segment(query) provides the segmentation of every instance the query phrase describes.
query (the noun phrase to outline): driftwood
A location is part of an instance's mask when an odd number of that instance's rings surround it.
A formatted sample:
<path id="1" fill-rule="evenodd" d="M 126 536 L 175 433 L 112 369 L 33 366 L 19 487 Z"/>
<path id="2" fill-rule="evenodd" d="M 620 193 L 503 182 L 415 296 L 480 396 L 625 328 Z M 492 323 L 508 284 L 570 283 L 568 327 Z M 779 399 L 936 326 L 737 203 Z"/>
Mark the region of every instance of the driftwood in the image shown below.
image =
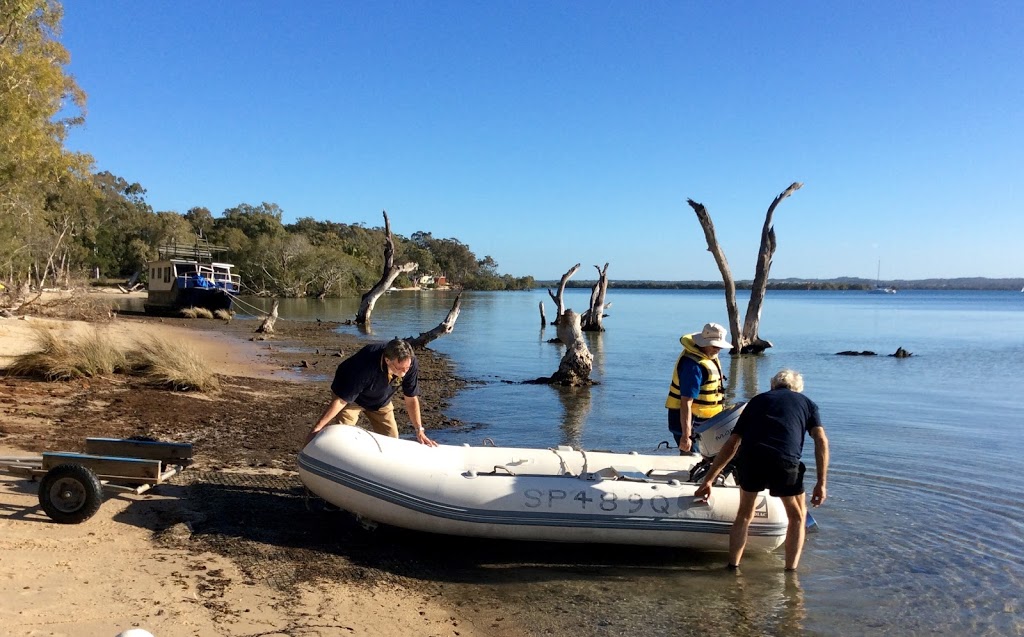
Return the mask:
<path id="1" fill-rule="evenodd" d="M 274 325 L 278 317 L 279 300 L 275 299 L 273 303 L 271 312 L 266 316 L 260 326 L 254 331 L 257 333 L 270 334 L 274 333 Z"/>
<path id="2" fill-rule="evenodd" d="M 456 298 L 454 303 L 446 318 L 436 327 L 415 337 L 405 339 L 413 348 L 422 349 L 429 343 L 443 335 L 451 333 L 453 330 L 461 309 L 461 293 L 459 293 Z"/>
<path id="3" fill-rule="evenodd" d="M 579 315 L 569 309 L 559 318 L 557 331 L 559 340 L 566 345 L 566 352 L 560 362 L 559 369 L 550 379 L 550 383 L 571 386 L 592 385 L 590 378 L 593 364 L 593 359 L 582 333 Z"/>
<path id="4" fill-rule="evenodd" d="M 44 292 L 40 291 L 34 296 L 26 301 L 21 301 L 27 293 L 27 287 L 24 287 L 17 292 L 10 290 L 5 290 L 6 294 L 2 298 L 10 304 L 2 308 L 4 317 L 9 318 L 14 316 L 24 309 L 38 301 Z"/>
<path id="5" fill-rule="evenodd" d="M 759 353 L 772 346 L 771 342 L 761 338 L 759 334 L 759 323 L 768 281 L 772 259 L 777 243 L 772 221 L 775 210 L 779 203 L 802 187 L 802 183 L 794 182 L 774 199 L 767 211 L 765 221 L 762 229 L 761 240 L 750 297 L 742 330 L 740 328 L 735 283 L 724 254 L 716 238 L 713 223 L 704 205 L 691 199 L 686 200 L 696 214 L 704 231 L 709 251 L 713 254 L 723 278 L 733 346 L 731 350 L 732 354 Z"/>
<path id="6" fill-rule="evenodd" d="M 836 355 L 843 356 L 877 356 L 875 352 L 866 350 L 864 351 L 844 350 L 846 351 L 837 352 Z M 889 354 L 888 357 L 903 358 L 908 358 L 914 355 L 900 346 L 898 349 L 893 354 Z"/>
<path id="7" fill-rule="evenodd" d="M 557 295 L 553 293 L 550 289 L 547 290 L 549 295 L 555 303 L 556 307 L 556 317 L 552 324 L 557 325 L 562 314 L 566 311 L 563 300 L 565 287 L 568 280 L 580 268 L 581 264 L 577 263 L 561 277 Z"/>
<path id="8" fill-rule="evenodd" d="M 540 322 L 542 331 L 546 327 L 547 323 L 545 313 L 544 302 L 540 300 L 539 304 Z"/>
<path id="9" fill-rule="evenodd" d="M 360 306 L 356 318 L 356 323 L 362 325 L 370 323 L 371 315 L 376 302 L 391 286 L 394 281 L 400 274 L 415 271 L 419 266 L 414 262 L 408 262 L 399 266 L 394 265 L 394 255 L 395 249 L 388 216 L 385 210 L 383 212 L 385 228 L 384 265 L 381 279 L 368 291 L 362 295 Z"/>
<path id="10" fill-rule="evenodd" d="M 607 272 L 609 264 L 605 263 L 603 270 L 595 264 L 598 274 L 598 280 L 592 288 L 589 309 L 582 314 L 581 321 L 583 331 L 604 331 L 602 324 L 605 311 L 610 304 L 605 304 L 608 282 Z"/>

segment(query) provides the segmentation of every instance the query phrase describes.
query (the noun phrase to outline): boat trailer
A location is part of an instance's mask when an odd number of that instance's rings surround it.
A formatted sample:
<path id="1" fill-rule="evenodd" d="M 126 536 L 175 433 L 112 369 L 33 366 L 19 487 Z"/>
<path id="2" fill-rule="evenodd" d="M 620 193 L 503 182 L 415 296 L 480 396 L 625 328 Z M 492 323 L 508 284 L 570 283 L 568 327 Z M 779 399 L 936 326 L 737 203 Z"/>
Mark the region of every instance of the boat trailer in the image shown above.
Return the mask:
<path id="1" fill-rule="evenodd" d="M 99 509 L 106 493 L 143 493 L 176 475 L 192 464 L 192 444 L 155 441 L 144 439 L 86 438 L 84 453 L 58 452 L 45 452 L 38 456 L 0 457 L 0 470 L 39 482 L 39 503 L 46 515 L 56 522 L 66 524 L 76 524 L 89 520 Z"/>

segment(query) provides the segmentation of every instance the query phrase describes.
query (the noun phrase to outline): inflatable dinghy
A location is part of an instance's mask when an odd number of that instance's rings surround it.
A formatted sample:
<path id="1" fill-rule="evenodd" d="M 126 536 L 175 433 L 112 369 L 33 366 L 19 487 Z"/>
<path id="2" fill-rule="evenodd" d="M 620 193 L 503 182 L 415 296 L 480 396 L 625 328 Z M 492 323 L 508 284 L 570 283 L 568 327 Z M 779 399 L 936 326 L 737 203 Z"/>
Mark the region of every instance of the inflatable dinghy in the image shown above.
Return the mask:
<path id="1" fill-rule="evenodd" d="M 688 480 L 700 456 L 654 455 L 584 451 L 565 446 L 547 449 L 456 446 L 427 447 L 412 441 L 381 436 L 354 426 L 334 425 L 325 428 L 298 455 L 298 468 L 301 480 L 317 497 L 367 520 L 415 530 L 452 535 L 538 541 L 647 545 L 721 551 L 728 549 L 728 534 L 738 506 L 739 490 L 730 480 L 715 489 L 707 502 L 696 501 L 693 496 L 698 485 Z M 788 522 L 780 499 L 759 493 L 747 547 L 769 551 L 783 543 Z"/>

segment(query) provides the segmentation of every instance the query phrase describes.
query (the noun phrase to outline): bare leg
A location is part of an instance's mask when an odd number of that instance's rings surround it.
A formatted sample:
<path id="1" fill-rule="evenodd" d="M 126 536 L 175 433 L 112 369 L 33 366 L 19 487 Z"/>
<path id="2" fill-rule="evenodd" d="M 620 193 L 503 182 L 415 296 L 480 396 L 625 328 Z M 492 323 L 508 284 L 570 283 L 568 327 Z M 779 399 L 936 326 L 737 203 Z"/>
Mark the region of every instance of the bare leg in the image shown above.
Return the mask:
<path id="1" fill-rule="evenodd" d="M 787 571 L 795 571 L 799 563 L 805 538 L 806 508 L 805 494 L 801 494 L 797 496 L 786 496 L 781 498 L 788 517 L 788 526 L 785 544 L 785 567 Z"/>
<path id="2" fill-rule="evenodd" d="M 730 533 L 729 564 L 733 566 L 738 566 L 742 557 L 746 542 L 749 526 L 753 518 L 757 492 L 750 492 L 740 489 L 740 499 L 736 518 L 731 528 Z"/>

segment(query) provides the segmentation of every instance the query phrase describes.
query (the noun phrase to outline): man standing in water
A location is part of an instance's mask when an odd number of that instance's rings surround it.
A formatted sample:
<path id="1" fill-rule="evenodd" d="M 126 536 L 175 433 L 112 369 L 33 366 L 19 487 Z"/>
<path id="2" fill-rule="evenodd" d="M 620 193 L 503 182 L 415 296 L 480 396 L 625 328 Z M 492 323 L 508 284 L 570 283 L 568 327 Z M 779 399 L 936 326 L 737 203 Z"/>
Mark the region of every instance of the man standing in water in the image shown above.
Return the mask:
<path id="1" fill-rule="evenodd" d="M 356 425 L 361 413 L 365 413 L 375 433 L 398 438 L 398 428 L 394 415 L 392 397 L 398 388 L 402 388 L 406 410 L 420 443 L 429 446 L 438 446 L 426 436 L 422 424 L 418 392 L 418 363 L 410 345 L 402 339 L 395 339 L 385 344 L 367 345 L 338 365 L 331 389 L 333 398 L 306 438 L 307 444 L 340 413 L 339 422 L 346 425 Z"/>
<path id="2" fill-rule="evenodd" d="M 707 323 L 701 332 L 685 335 L 679 339 L 684 348 L 676 362 L 668 395 L 665 405 L 668 410 L 668 427 L 675 439 L 681 455 L 691 451 L 691 435 L 695 426 L 721 412 L 725 401 L 724 386 L 725 379 L 718 357 L 719 351 L 733 347 L 726 339 L 727 330 L 717 323 Z"/>
<path id="3" fill-rule="evenodd" d="M 787 513 L 788 526 L 785 544 L 785 567 L 787 571 L 797 570 L 805 538 L 806 508 L 803 480 L 806 467 L 801 461 L 805 431 L 814 440 L 817 481 L 812 492 L 811 505 L 817 508 L 827 498 L 826 481 L 829 458 L 829 446 L 816 404 L 801 393 L 804 385 L 802 376 L 793 370 L 783 369 L 771 379 L 771 390 L 755 396 L 747 404 L 728 440 L 715 458 L 713 465 L 695 493 L 695 497 L 706 501 L 711 494 L 713 482 L 725 466 L 736 456 L 740 498 L 737 515 L 730 532 L 729 568 L 737 568 L 741 560 L 758 493 L 767 488 L 772 496 L 780 497 Z"/>

